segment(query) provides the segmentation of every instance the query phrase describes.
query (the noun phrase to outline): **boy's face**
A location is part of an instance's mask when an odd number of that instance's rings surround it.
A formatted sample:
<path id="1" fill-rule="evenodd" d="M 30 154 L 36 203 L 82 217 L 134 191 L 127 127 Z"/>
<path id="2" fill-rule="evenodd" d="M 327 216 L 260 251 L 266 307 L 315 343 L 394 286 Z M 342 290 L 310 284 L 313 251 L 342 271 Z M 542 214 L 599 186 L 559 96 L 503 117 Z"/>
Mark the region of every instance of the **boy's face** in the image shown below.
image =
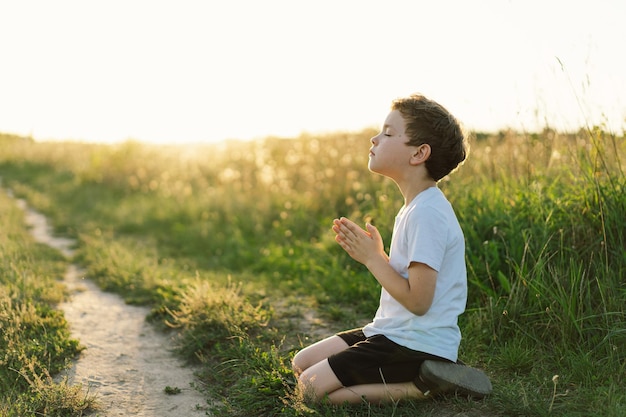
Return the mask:
<path id="1" fill-rule="evenodd" d="M 405 121 L 401 113 L 397 110 L 394 110 L 389 113 L 379 134 L 371 139 L 372 146 L 370 150 L 368 167 L 370 171 L 381 174 L 393 179 L 400 179 L 399 175 L 409 164 L 410 158 L 415 147 L 406 145 L 409 139 L 406 135 L 405 130 Z"/>

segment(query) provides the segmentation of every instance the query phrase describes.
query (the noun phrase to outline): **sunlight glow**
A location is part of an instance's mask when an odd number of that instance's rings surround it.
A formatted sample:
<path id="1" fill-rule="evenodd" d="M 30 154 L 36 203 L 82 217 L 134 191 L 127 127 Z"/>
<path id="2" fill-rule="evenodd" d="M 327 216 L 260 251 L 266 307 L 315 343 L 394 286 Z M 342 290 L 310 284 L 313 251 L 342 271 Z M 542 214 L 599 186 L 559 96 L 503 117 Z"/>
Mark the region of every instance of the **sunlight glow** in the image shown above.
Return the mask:
<path id="1" fill-rule="evenodd" d="M 492 131 L 508 127 L 533 131 L 547 126 L 573 131 L 586 124 L 599 124 L 621 131 L 626 119 L 626 58 L 620 53 L 626 32 L 619 19 L 626 14 L 626 3 L 617 0 L 588 3 L 564 1 L 414 1 L 322 1 L 306 3 L 283 0 L 255 1 L 111 1 L 103 2 L 26 0 L 0 3 L 0 57 L 0 131 L 47 138 L 113 142 L 131 138 L 151 142 L 206 142 L 231 138 L 246 139 L 270 135 L 294 136 L 304 132 L 355 130 L 377 125 L 384 119 L 391 99 L 419 91 L 441 102 L 471 129 Z"/>

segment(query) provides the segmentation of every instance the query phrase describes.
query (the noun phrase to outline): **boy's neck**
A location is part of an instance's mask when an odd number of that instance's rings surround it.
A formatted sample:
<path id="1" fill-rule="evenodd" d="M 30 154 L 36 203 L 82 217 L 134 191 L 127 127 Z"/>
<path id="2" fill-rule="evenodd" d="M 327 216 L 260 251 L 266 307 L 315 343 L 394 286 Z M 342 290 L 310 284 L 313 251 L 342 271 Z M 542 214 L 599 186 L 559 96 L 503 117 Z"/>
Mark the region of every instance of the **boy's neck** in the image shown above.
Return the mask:
<path id="1" fill-rule="evenodd" d="M 430 179 L 421 181 L 413 182 L 407 184 L 403 187 L 402 185 L 398 184 L 401 192 L 404 198 L 404 202 L 405 206 L 409 204 L 416 196 L 427 189 L 432 187 L 436 187 L 436 181 Z"/>

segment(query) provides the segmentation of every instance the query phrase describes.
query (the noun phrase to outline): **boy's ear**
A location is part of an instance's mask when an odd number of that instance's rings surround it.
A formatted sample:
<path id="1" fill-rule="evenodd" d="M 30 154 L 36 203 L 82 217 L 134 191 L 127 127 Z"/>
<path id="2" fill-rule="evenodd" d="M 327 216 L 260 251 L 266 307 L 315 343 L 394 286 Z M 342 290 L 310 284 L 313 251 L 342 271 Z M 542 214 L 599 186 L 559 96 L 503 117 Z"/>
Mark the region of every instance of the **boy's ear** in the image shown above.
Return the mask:
<path id="1" fill-rule="evenodd" d="M 431 149 L 430 145 L 426 144 L 422 144 L 416 148 L 411 156 L 410 163 L 413 165 L 418 165 L 427 161 L 431 154 Z"/>

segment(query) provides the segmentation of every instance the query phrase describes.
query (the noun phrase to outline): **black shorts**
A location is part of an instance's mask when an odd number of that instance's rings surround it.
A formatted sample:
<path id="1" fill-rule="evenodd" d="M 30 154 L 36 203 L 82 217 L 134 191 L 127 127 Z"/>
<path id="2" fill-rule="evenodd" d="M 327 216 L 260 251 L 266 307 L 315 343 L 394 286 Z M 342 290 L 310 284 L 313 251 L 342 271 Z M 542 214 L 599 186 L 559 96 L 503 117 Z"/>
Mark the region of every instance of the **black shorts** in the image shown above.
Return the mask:
<path id="1" fill-rule="evenodd" d="M 383 335 L 365 336 L 360 328 L 336 334 L 350 346 L 346 349 L 328 357 L 329 364 L 340 382 L 346 387 L 365 384 L 410 382 L 417 378 L 421 364 L 426 360 L 436 360 L 449 361 L 449 360 L 430 354 L 409 349 L 394 342 Z"/>

